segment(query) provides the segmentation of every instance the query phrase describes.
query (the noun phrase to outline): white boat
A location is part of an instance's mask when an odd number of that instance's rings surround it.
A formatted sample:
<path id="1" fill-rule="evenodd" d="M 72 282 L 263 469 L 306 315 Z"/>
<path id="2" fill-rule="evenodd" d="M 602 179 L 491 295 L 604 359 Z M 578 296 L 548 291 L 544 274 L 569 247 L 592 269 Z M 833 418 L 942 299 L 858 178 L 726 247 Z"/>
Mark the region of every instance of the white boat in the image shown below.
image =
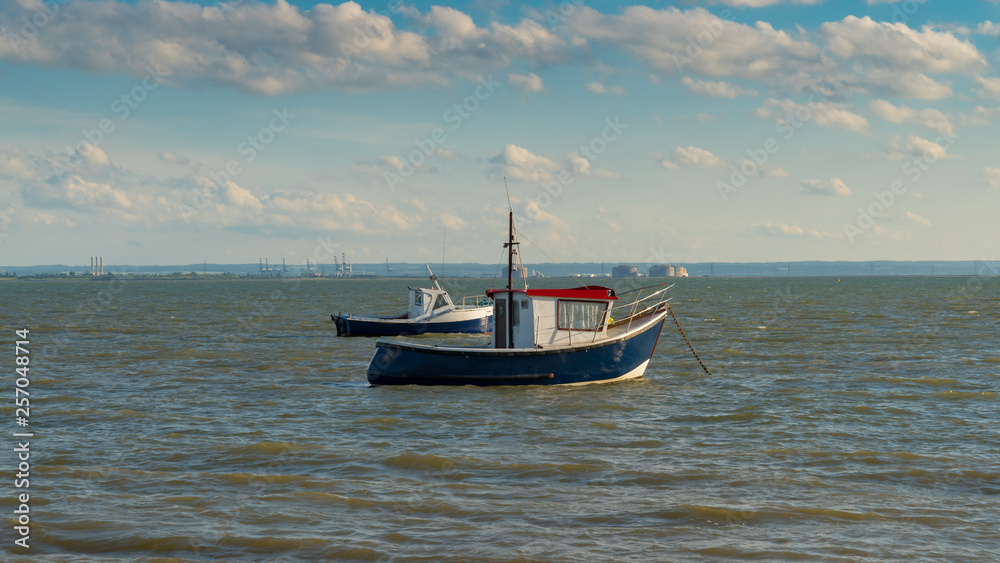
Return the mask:
<path id="1" fill-rule="evenodd" d="M 408 287 L 408 310 L 404 313 L 392 316 L 373 316 L 346 314 L 330 315 L 336 326 L 338 336 L 393 336 L 432 333 L 489 333 L 492 329 L 493 308 L 487 297 L 477 298 L 473 304 L 466 304 L 464 298 L 462 304 L 456 304 L 438 282 L 429 265 L 425 264 L 435 288 Z"/>

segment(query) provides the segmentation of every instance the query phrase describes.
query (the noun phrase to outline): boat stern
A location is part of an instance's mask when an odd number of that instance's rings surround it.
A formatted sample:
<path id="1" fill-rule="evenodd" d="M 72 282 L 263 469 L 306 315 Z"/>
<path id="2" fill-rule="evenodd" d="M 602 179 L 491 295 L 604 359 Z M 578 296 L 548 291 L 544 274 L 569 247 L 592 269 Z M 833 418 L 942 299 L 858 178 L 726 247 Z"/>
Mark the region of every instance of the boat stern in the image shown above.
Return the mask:
<path id="1" fill-rule="evenodd" d="M 350 325 L 347 318 L 341 315 L 331 315 L 331 319 L 334 323 L 336 327 L 337 332 L 337 336 L 350 336 Z"/>

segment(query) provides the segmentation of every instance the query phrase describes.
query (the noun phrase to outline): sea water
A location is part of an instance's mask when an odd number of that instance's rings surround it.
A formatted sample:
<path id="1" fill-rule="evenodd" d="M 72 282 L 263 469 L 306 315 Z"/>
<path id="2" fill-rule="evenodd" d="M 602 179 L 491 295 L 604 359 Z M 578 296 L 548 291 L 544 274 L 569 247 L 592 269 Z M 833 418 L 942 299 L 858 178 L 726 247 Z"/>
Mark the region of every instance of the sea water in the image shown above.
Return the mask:
<path id="1" fill-rule="evenodd" d="M 704 373 L 668 317 L 643 380 L 582 387 L 370 387 L 364 374 L 375 340 L 336 337 L 331 312 L 401 313 L 407 287 L 427 280 L 65 280 L 1 282 L 4 380 L 0 504 L 6 523 L 1 536 L 3 559 L 40 558 L 59 561 L 170 558 L 185 560 L 485 561 L 692 561 L 712 559 L 883 561 L 896 559 L 997 560 L 1000 554 L 1000 279 L 987 277 L 891 278 L 683 278 L 671 290 L 673 311 L 711 374 Z M 453 296 L 482 293 L 492 280 L 444 280 Z M 19 395 L 15 340 L 27 340 L 30 371 Z M 25 441 L 29 451 L 27 487 L 15 487 Z M 19 427 L 15 399 L 30 394 L 30 417 Z M 483 342 L 483 337 L 425 335 L 420 341 Z M 16 544 L 26 503 L 30 548 Z M 654 280 L 606 280 L 621 292 Z M 539 280 L 533 287 L 576 285 L 572 280 Z"/>

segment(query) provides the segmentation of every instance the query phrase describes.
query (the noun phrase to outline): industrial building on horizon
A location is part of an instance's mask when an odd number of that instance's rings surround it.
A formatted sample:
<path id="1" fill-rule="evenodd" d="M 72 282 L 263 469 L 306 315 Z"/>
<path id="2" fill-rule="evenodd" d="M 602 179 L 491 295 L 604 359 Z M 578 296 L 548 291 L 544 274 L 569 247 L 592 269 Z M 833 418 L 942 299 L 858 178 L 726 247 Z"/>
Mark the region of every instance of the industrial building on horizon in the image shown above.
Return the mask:
<path id="1" fill-rule="evenodd" d="M 656 265 L 648 267 L 648 277 L 688 277 L 688 273 L 685 267 L 670 265 Z"/>
<path id="2" fill-rule="evenodd" d="M 646 276 L 659 278 L 664 277 L 688 277 L 688 273 L 685 267 L 670 265 L 654 265 L 649 267 Z M 612 268 L 612 278 L 631 278 L 643 276 L 635 265 L 627 264 L 618 264 Z"/>
<path id="3" fill-rule="evenodd" d="M 513 277 L 518 278 L 541 278 L 548 277 L 537 270 L 528 268 L 527 266 L 521 265 L 515 265 L 513 269 Z M 503 276 L 508 277 L 508 267 L 504 266 L 503 269 Z"/>
<path id="4" fill-rule="evenodd" d="M 612 268 L 612 278 L 626 278 L 639 277 L 638 269 L 636 266 L 629 264 L 618 264 Z"/>

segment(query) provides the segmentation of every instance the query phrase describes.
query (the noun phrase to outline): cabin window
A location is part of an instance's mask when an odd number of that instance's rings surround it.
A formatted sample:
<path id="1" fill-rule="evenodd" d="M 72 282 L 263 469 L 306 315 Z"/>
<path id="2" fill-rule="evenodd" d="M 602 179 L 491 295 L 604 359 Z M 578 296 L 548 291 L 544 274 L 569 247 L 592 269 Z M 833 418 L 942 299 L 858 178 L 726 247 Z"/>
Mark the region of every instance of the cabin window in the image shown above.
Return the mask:
<path id="1" fill-rule="evenodd" d="M 437 296 L 434 306 L 434 309 L 438 309 L 447 306 L 447 302 L 442 294 Z"/>
<path id="2" fill-rule="evenodd" d="M 414 298 L 414 305 L 421 308 L 423 299 L 422 300 L 423 294 L 421 293 L 415 293 Z"/>
<path id="3" fill-rule="evenodd" d="M 514 326 L 519 326 L 519 308 L 515 307 L 512 307 L 511 310 L 512 321 L 511 321 Z"/>
<path id="4" fill-rule="evenodd" d="M 558 300 L 557 304 L 558 312 L 558 328 L 562 330 L 600 330 L 603 314 L 606 308 L 606 303 L 590 301 L 576 301 Z"/>

